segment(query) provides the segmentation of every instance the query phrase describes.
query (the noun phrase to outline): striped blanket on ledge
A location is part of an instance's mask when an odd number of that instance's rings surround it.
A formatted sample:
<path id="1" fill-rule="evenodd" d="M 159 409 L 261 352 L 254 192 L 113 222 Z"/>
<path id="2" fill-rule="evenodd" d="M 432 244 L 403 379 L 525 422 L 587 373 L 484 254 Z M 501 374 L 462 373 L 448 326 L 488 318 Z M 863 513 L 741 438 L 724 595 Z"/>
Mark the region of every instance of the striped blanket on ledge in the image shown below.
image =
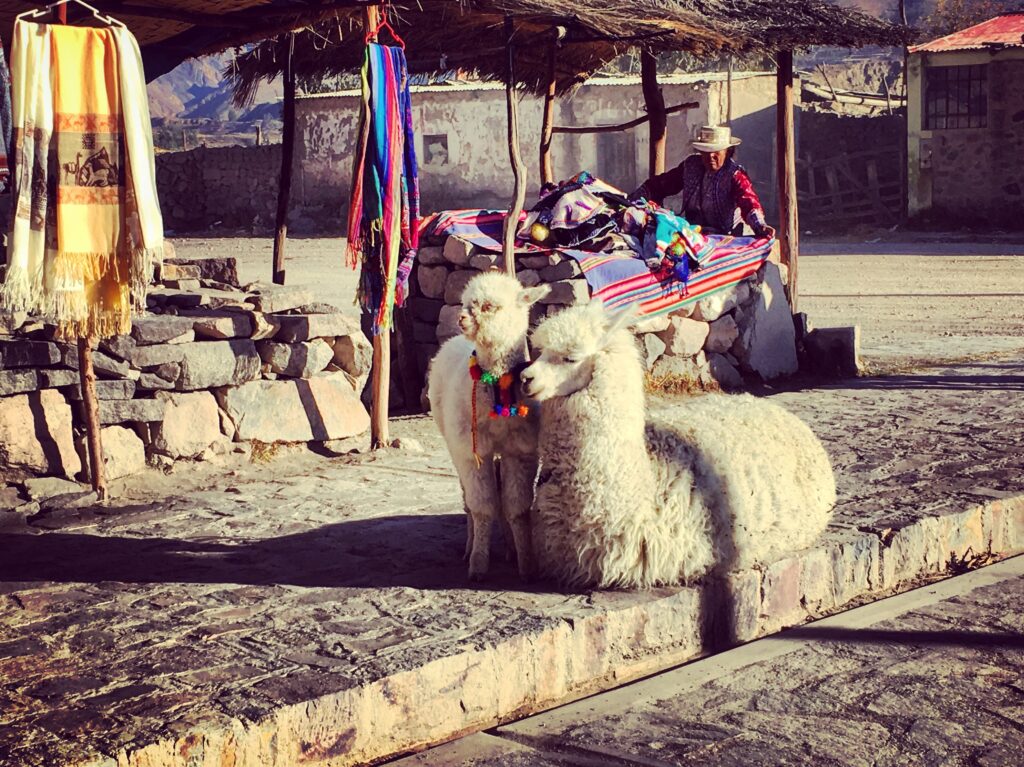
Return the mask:
<path id="1" fill-rule="evenodd" d="M 655 316 L 669 313 L 717 292 L 731 287 L 755 273 L 768 258 L 774 239 L 709 235 L 710 253 L 702 258 L 703 267 L 690 275 L 685 285 L 674 277 L 670 269 L 651 270 L 638 256 L 563 248 L 556 250 L 576 260 L 582 269 L 593 297 L 598 298 L 610 309 L 622 308 L 633 303 L 637 303 L 639 316 Z M 470 209 L 440 212 L 426 227 L 430 235 L 439 238 L 453 236 L 467 241 L 484 250 L 501 252 L 502 225 L 507 213 L 503 211 Z M 553 250 L 519 242 L 516 250 L 543 253 Z"/>

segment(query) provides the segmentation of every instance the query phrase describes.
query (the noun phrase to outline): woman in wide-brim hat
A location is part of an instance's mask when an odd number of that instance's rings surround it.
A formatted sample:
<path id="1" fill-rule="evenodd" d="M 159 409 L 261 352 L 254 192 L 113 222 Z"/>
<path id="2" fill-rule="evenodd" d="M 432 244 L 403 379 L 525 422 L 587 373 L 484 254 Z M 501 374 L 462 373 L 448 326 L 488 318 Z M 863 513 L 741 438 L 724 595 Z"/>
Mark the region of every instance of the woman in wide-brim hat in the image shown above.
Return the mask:
<path id="1" fill-rule="evenodd" d="M 745 222 L 758 237 L 773 237 L 775 230 L 766 224 L 763 208 L 745 169 L 733 160 L 735 149 L 741 142 L 727 126 L 703 126 L 697 139 L 691 142 L 696 153 L 689 156 L 673 169 L 648 179 L 631 195 L 634 199 L 643 198 L 661 204 L 666 197 L 682 192 L 682 206 L 680 212 L 690 223 L 700 225 L 705 232 L 711 234 L 742 234 Z"/>

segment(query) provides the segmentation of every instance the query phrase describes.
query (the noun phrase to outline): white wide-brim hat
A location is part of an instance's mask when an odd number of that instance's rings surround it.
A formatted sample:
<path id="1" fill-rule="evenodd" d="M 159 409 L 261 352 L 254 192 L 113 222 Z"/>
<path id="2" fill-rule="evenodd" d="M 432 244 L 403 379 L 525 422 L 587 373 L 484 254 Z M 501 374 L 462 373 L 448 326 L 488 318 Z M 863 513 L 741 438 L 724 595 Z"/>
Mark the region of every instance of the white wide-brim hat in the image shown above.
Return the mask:
<path id="1" fill-rule="evenodd" d="M 703 126 L 697 139 L 692 142 L 693 149 L 703 152 L 713 152 L 718 151 L 739 145 L 741 140 L 732 136 L 730 126 Z"/>

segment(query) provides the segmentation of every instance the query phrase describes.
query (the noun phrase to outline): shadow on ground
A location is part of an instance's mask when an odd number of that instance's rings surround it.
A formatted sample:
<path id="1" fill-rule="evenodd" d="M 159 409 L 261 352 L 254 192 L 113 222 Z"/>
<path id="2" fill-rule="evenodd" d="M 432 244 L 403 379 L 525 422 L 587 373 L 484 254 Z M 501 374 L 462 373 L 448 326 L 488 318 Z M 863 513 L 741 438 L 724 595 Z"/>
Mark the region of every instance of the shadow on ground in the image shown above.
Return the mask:
<path id="1" fill-rule="evenodd" d="M 497 555 L 501 548 L 495 543 L 491 576 L 482 584 L 469 583 L 461 556 L 465 533 L 464 514 L 433 515 L 403 515 L 341 522 L 298 534 L 234 543 L 216 541 L 118 537 L 51 531 L 41 534 L 0 533 L 0 582 L 94 582 L 289 585 L 313 587 L 383 587 L 402 586 L 425 589 L 547 590 L 527 587 L 519 579 L 514 566 Z"/>

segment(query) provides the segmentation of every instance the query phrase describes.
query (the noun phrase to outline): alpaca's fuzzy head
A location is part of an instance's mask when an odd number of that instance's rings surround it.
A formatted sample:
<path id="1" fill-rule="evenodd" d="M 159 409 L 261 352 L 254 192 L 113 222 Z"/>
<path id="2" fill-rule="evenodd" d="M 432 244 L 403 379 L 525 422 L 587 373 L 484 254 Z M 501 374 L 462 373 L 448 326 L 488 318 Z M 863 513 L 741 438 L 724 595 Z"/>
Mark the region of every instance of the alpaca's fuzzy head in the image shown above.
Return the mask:
<path id="1" fill-rule="evenodd" d="M 480 347 L 493 348 L 502 348 L 518 342 L 527 335 L 529 324 L 529 307 L 549 292 L 551 287 L 544 285 L 526 289 L 512 276 L 501 271 L 483 272 L 469 281 L 464 289 L 458 323 L 465 337 Z"/>
<path id="2" fill-rule="evenodd" d="M 636 344 L 631 334 L 625 329 L 635 318 L 635 311 L 627 310 L 612 318 L 598 299 L 585 305 L 569 308 L 543 321 L 532 334 L 531 345 L 536 356 L 534 362 L 522 372 L 521 377 L 524 392 L 530 397 L 541 401 L 557 397 L 566 397 L 587 387 L 590 383 L 600 356 L 609 352 L 626 355 L 626 361 L 637 357 Z"/>

